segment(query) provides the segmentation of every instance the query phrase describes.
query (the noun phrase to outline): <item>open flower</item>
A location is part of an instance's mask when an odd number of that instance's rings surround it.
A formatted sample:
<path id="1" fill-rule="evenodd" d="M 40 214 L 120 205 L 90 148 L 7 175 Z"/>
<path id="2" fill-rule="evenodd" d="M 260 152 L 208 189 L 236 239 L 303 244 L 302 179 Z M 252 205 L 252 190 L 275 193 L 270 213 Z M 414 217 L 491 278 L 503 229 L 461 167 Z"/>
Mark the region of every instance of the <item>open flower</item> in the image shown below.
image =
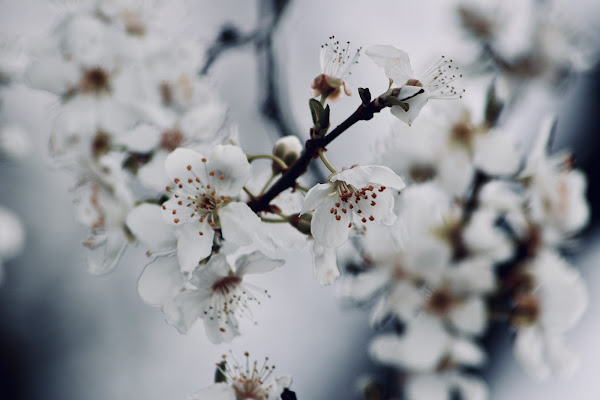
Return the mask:
<path id="1" fill-rule="evenodd" d="M 214 384 L 200 390 L 189 398 L 195 400 L 273 400 L 280 399 L 281 394 L 291 385 L 291 377 L 287 376 L 278 377 L 269 383 L 269 379 L 275 369 L 275 365 L 268 365 L 269 359 L 266 357 L 260 368 L 257 361 L 250 362 L 248 351 L 245 354 L 245 362 L 241 363 L 234 357 L 229 358 L 223 354 L 223 361 L 217 365 L 218 371 L 222 374 L 226 381 Z"/>
<path id="2" fill-rule="evenodd" d="M 341 95 L 341 87 L 343 87 L 344 92 L 347 96 L 351 96 L 351 90 L 347 85 L 344 79 L 351 74 L 351 69 L 354 64 L 358 63 L 358 59 L 360 55 L 361 49 L 360 47 L 352 57 L 349 53 L 349 48 L 350 42 L 347 42 L 346 47 L 340 49 L 340 42 L 335 40 L 335 36 L 330 36 L 331 44 L 326 44 L 322 45 L 320 58 L 321 70 L 321 74 L 314 79 L 311 87 L 312 97 L 322 96 L 332 101 L 337 100 Z"/>
<path id="3" fill-rule="evenodd" d="M 335 248 L 343 244 L 347 239 L 354 223 L 362 223 L 375 222 L 390 225 L 395 222 L 397 216 L 393 213 L 394 201 L 394 195 L 390 189 L 402 190 L 406 184 L 389 168 L 381 166 L 357 166 L 330 176 L 327 184 L 317 184 L 307 193 L 301 214 L 315 209 L 311 225 L 311 232 L 316 241 L 324 247 Z"/>
<path id="4" fill-rule="evenodd" d="M 215 230 L 220 228 L 224 239 L 232 242 L 237 245 L 248 245 L 252 243 L 254 233 L 260 220 L 246 203 L 235 201 L 231 196 L 237 196 L 250 177 L 250 168 L 246 157 L 240 148 L 232 145 L 218 145 L 214 150 L 209 159 L 190 149 L 178 148 L 166 158 L 165 167 L 175 186 L 166 188 L 174 195 L 162 205 L 163 216 L 167 222 L 176 226 L 177 244 L 177 255 L 183 271 L 191 271 L 196 267 L 199 261 L 211 254 Z"/>
<path id="5" fill-rule="evenodd" d="M 185 333 L 198 318 L 203 319 L 206 332 L 209 339 L 214 343 L 230 342 L 235 337 L 240 335 L 239 324 L 239 318 L 245 316 L 251 318 L 251 303 L 261 303 L 254 294 L 257 290 L 256 286 L 246 284 L 242 281 L 247 273 L 266 273 L 284 264 L 283 260 L 269 258 L 258 251 L 254 252 L 240 257 L 235 262 L 235 272 L 231 268 L 223 254 L 218 254 L 212 257 L 206 265 L 195 270 L 190 283 L 196 288 L 192 290 L 186 290 L 175 297 L 171 303 L 164 306 L 163 311 L 167 314 L 168 322 L 176 327 L 181 333 Z"/>
<path id="6" fill-rule="evenodd" d="M 401 85 L 397 93 L 398 99 L 409 106 L 407 111 L 397 104 L 391 107 L 391 113 L 410 126 L 429 99 L 450 98 L 458 98 L 462 95 L 450 84 L 462 76 L 457 71 L 457 67 L 453 66 L 452 61 L 443 56 L 439 59 L 417 78 L 412 70 L 409 58 L 407 53 L 390 45 L 375 45 L 366 50 L 366 54 L 379 66 L 384 68 L 387 77 L 397 84 Z"/>

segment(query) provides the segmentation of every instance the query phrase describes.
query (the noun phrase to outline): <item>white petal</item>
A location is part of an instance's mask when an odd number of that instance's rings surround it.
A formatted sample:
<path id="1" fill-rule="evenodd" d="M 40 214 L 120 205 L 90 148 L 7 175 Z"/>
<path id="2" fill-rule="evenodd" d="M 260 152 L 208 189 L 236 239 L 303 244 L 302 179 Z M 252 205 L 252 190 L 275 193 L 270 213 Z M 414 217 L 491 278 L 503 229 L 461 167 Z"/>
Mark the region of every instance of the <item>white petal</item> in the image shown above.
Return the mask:
<path id="1" fill-rule="evenodd" d="M 225 383 L 217 383 L 202 389 L 189 397 L 190 400 L 236 400 L 236 396 L 234 390 L 229 384 Z"/>
<path id="2" fill-rule="evenodd" d="M 399 106 L 392 106 L 390 110 L 392 114 L 410 126 L 416 118 L 429 99 L 429 92 L 425 89 L 412 86 L 406 85 L 402 87 L 398 98 L 402 101 L 406 102 L 409 106 L 409 110 L 405 111 Z M 421 90 L 425 92 L 418 94 L 417 93 Z"/>
<path id="3" fill-rule="evenodd" d="M 321 285 L 333 285 L 336 280 L 340 275 L 340 272 L 337 265 L 336 249 L 324 247 L 315 241 L 313 245 L 313 251 L 314 273 L 315 276 Z"/>
<path id="4" fill-rule="evenodd" d="M 413 78 L 413 74 L 408 55 L 405 51 L 396 48 L 390 45 L 375 45 L 368 48 L 365 53 L 368 56 L 379 66 L 384 68 L 387 77 L 392 79 L 396 84 L 401 85 L 405 84 L 409 79 Z"/>
<path id="5" fill-rule="evenodd" d="M 311 232 L 316 241 L 325 247 L 335 248 L 341 246 L 348 238 L 350 230 L 349 225 L 351 221 L 351 212 L 346 213 L 340 212 L 336 214 L 330 212 L 331 209 L 335 207 L 335 197 L 339 200 L 337 196 L 331 196 L 317 208 L 314 213 L 311 224 Z"/>
<path id="6" fill-rule="evenodd" d="M 470 340 L 463 338 L 454 338 L 450 351 L 450 357 L 452 361 L 458 364 L 471 367 L 481 367 L 487 360 L 486 354 L 480 346 Z"/>
<path id="7" fill-rule="evenodd" d="M 190 283 L 199 288 L 208 289 L 219 280 L 227 276 L 232 272 L 230 267 L 224 254 L 220 253 L 211 257 L 207 264 L 194 270 Z"/>
<path id="8" fill-rule="evenodd" d="M 374 309 L 369 323 L 374 326 L 384 321 L 388 316 L 393 315 L 403 321 L 409 321 L 414 318 L 424 302 L 424 298 L 422 292 L 413 284 L 407 281 L 400 281 L 395 284 L 391 292 L 386 297 L 382 297 L 382 299 Z"/>
<path id="9" fill-rule="evenodd" d="M 197 177 L 204 185 L 207 182 L 206 167 L 204 162 L 202 162 L 203 156 L 195 151 L 185 148 L 178 148 L 169 154 L 165 161 L 165 168 L 169 177 L 172 181 L 179 179 L 183 185 L 187 185 L 188 179 L 192 179 L 194 181 Z M 191 165 L 191 169 L 187 168 Z"/>
<path id="10" fill-rule="evenodd" d="M 214 171 L 214 176 L 209 176 L 209 180 L 216 189 L 219 196 L 237 196 L 250 177 L 250 166 L 244 153 L 239 147 L 231 145 L 219 145 L 214 148 L 209 161 L 206 166 L 208 171 Z"/>
<path id="11" fill-rule="evenodd" d="M 457 374 L 451 378 L 454 385 L 457 389 L 459 391 L 460 395 L 463 400 L 487 400 L 489 397 L 489 390 L 485 381 L 480 378 L 474 376 L 462 375 Z"/>
<path id="12" fill-rule="evenodd" d="M 370 165 L 362 167 L 370 174 L 369 183 L 377 184 L 381 186 L 385 186 L 399 190 L 402 190 L 406 185 L 401 178 L 397 175 L 389 168 L 384 166 L 374 165 Z"/>
<path id="13" fill-rule="evenodd" d="M 122 229 L 119 227 L 108 232 L 106 236 L 106 242 L 103 244 L 93 249 L 87 258 L 89 272 L 94 275 L 103 275 L 113 270 L 116 266 L 127 246 L 129 241 Z"/>
<path id="14" fill-rule="evenodd" d="M 544 342 L 538 328 L 534 326 L 529 328 L 520 329 L 516 338 L 513 349 L 517 359 L 528 374 L 540 380 L 547 378 L 550 374 L 550 370 L 545 361 L 544 356 Z"/>
<path id="15" fill-rule="evenodd" d="M 444 378 L 436 374 L 418 374 L 410 378 L 406 384 L 406 394 L 408 400 L 450 400 L 449 388 L 448 384 Z"/>
<path id="16" fill-rule="evenodd" d="M 180 267 L 175 257 L 161 257 L 146 266 L 138 281 L 138 292 L 141 298 L 146 302 L 152 305 L 163 305 L 175 297 L 184 286 L 185 279 L 181 272 Z"/>
<path id="17" fill-rule="evenodd" d="M 409 369 L 415 371 L 430 371 L 437 367 L 439 362 L 446 353 L 449 340 L 449 336 L 439 319 L 423 314 L 409 324 L 403 336 L 399 337 L 395 335 L 383 335 L 376 338 L 369 344 L 369 352 L 373 358 L 383 363 Z"/>
<path id="18" fill-rule="evenodd" d="M 147 153 L 152 151 L 159 144 L 161 132 L 154 126 L 146 124 L 139 124 L 132 129 L 116 137 L 115 143 L 125 146 L 132 151 L 142 153 Z"/>
<path id="19" fill-rule="evenodd" d="M 80 73 L 75 63 L 64 60 L 58 57 L 44 57 L 33 62 L 28 68 L 25 74 L 25 78 L 30 86 L 38 89 L 45 90 L 60 96 L 66 93 L 68 89 L 76 86 L 80 77 Z"/>
<path id="20" fill-rule="evenodd" d="M 176 328 L 180 333 L 185 334 L 198 319 L 203 315 L 204 305 L 210 297 L 210 292 L 205 290 L 195 291 L 185 291 L 175 297 L 173 301 L 168 303 L 163 306 L 163 311 L 167 318 L 167 322 Z"/>
<path id="21" fill-rule="evenodd" d="M 236 261 L 236 275 L 242 276 L 248 273 L 259 274 L 269 272 L 283 265 L 285 261 L 281 259 L 273 259 L 266 256 L 261 251 L 254 251 L 254 252 L 240 256 Z"/>
<path id="22" fill-rule="evenodd" d="M 176 238 L 173 226 L 166 224 L 163 219 L 161 207 L 153 204 L 143 203 L 131 210 L 127 216 L 127 226 L 136 237 L 147 244 L 153 252 L 159 252 L 171 249 L 175 249 L 176 245 Z"/>
<path id="23" fill-rule="evenodd" d="M 179 124 L 186 137 L 195 140 L 208 140 L 213 138 L 222 124 L 225 116 L 226 108 L 223 104 L 215 102 L 209 102 L 211 103 L 198 105 L 185 113 L 181 119 Z"/>
<path id="24" fill-rule="evenodd" d="M 481 297 L 477 296 L 473 296 L 451 310 L 449 317 L 452 323 L 457 329 L 465 333 L 473 335 L 478 335 L 482 334 L 487 325 L 487 318 L 486 307 Z"/>
<path id="25" fill-rule="evenodd" d="M 165 190 L 166 186 L 172 186 L 172 182 L 167 175 L 164 165 L 168 154 L 165 150 L 157 150 L 154 154 L 151 160 L 139 168 L 137 172 L 137 177 L 143 185 L 156 191 L 161 192 Z"/>
<path id="26" fill-rule="evenodd" d="M 214 235 L 214 230 L 209 226 L 207 222 L 201 223 L 195 221 L 181 226 L 177 230 L 177 255 L 182 271 L 192 271 L 197 267 L 199 262 L 211 254 Z M 203 234 L 199 235 L 201 231 Z"/>
<path id="27" fill-rule="evenodd" d="M 229 343 L 236 337 L 241 335 L 239 329 L 237 320 L 230 314 L 226 316 L 231 323 L 225 324 L 223 321 L 219 322 L 218 318 L 203 318 L 205 331 L 210 341 L 215 344 L 225 343 Z"/>
<path id="28" fill-rule="evenodd" d="M 381 269 L 377 269 L 365 272 L 356 276 L 346 275 L 338 286 L 340 298 L 353 302 L 364 302 L 369 300 L 384 287 L 390 280 L 390 275 L 388 271 Z"/>
<path id="29" fill-rule="evenodd" d="M 516 173 L 521 163 L 521 156 L 516 142 L 509 135 L 493 134 L 489 134 L 476 140 L 476 151 L 473 162 L 480 169 L 490 175 L 512 175 Z"/>
<path id="30" fill-rule="evenodd" d="M 352 168 L 346 169 L 332 176 L 330 179 L 331 182 L 342 181 L 348 184 L 353 186 L 358 189 L 368 186 L 370 179 L 371 175 L 370 170 L 365 167 L 358 166 Z"/>
<path id="31" fill-rule="evenodd" d="M 331 193 L 332 187 L 330 184 L 317 184 L 309 190 L 305 197 L 303 206 L 300 214 L 303 214 L 307 212 L 315 209 L 319 207 L 325 200 L 330 193 Z"/>
<path id="32" fill-rule="evenodd" d="M 260 224 L 260 219 L 250 208 L 246 203 L 240 202 L 233 202 L 218 210 L 218 213 L 224 239 L 241 246 L 251 244 L 254 240 L 254 236 Z"/>

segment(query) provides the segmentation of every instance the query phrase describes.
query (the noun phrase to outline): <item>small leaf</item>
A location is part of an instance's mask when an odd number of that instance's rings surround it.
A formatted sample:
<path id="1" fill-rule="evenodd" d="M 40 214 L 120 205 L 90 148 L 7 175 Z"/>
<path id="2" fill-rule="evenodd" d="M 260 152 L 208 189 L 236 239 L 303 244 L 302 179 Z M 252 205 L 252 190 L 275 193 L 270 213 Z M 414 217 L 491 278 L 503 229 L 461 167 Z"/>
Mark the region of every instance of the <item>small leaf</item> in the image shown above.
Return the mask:
<path id="1" fill-rule="evenodd" d="M 319 118 L 320 114 L 324 111 L 322 104 L 317 100 L 313 98 L 312 97 L 309 101 L 309 106 L 311 113 L 312 119 L 315 126 L 320 126 L 319 123 Z"/>
<path id="2" fill-rule="evenodd" d="M 330 122 L 330 108 L 328 104 L 319 114 L 318 119 L 319 117 L 319 126 L 321 130 L 326 130 L 329 128 Z"/>
<path id="3" fill-rule="evenodd" d="M 281 394 L 281 399 L 284 400 L 297 400 L 297 398 L 295 392 L 288 390 L 290 389 L 285 388 L 283 392 Z"/>
<path id="4" fill-rule="evenodd" d="M 367 88 L 358 88 L 359 95 L 364 105 L 370 103 L 371 99 L 371 94 L 369 89 Z"/>

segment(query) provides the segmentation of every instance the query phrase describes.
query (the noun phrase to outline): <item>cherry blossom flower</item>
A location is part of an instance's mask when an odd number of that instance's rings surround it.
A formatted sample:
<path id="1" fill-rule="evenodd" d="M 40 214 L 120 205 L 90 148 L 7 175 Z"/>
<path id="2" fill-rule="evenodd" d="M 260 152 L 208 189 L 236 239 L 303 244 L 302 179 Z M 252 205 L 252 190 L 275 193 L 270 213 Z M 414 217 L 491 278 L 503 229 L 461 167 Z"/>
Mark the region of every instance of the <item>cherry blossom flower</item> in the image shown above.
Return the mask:
<path id="1" fill-rule="evenodd" d="M 524 272 L 532 277 L 532 292 L 520 292 L 515 295 L 516 308 L 511 318 L 512 323 L 517 327 L 517 335 L 514 347 L 515 355 L 527 373 L 539 379 L 546 379 L 553 373 L 564 375 L 572 375 L 578 365 L 578 358 L 566 346 L 564 336 L 580 319 L 588 304 L 588 297 L 583 280 L 578 272 L 552 251 L 545 250 L 528 265 Z"/>
<path id="2" fill-rule="evenodd" d="M 458 98 L 462 96 L 452 84 L 456 80 L 462 76 L 457 72 L 458 68 L 453 65 L 453 60 L 447 59 L 443 56 L 417 78 L 412 70 L 409 58 L 407 53 L 390 45 L 373 45 L 365 52 L 376 64 L 384 69 L 387 77 L 397 84 L 401 85 L 397 95 L 399 100 L 409 105 L 408 111 L 397 105 L 391 107 L 391 113 L 407 124 L 411 125 L 429 99 L 441 99 Z"/>
<path id="3" fill-rule="evenodd" d="M 393 212 L 394 198 L 391 189 L 399 191 L 405 187 L 404 182 L 387 167 L 379 166 L 357 166 L 330 176 L 327 184 L 317 184 L 307 193 L 301 214 L 315 209 L 311 225 L 311 232 L 317 242 L 325 247 L 336 248 L 343 244 L 348 238 L 353 224 L 365 224 L 369 222 L 383 223 L 390 226 L 397 219 Z"/>
<path id="4" fill-rule="evenodd" d="M 268 258 L 259 251 L 255 252 L 238 257 L 235 263 L 235 271 L 232 270 L 224 254 L 213 255 L 206 265 L 198 268 L 194 271 L 190 282 L 194 289 L 184 291 L 176 296 L 171 303 L 167 303 L 163 308 L 169 323 L 174 326 L 182 333 L 186 333 L 193 323 L 199 318 L 203 320 L 206 333 L 209 339 L 214 343 L 231 342 L 235 337 L 240 335 L 239 318 L 252 318 L 251 303 L 261 304 L 255 294 L 259 288 L 243 281 L 246 274 L 266 273 L 282 265 L 285 261 Z M 267 295 L 264 290 L 262 295 Z"/>
<path id="5" fill-rule="evenodd" d="M 361 48 L 358 49 L 352 57 L 349 53 L 349 48 L 350 42 L 347 42 L 346 47 L 340 49 L 340 42 L 335 40 L 335 36 L 330 36 L 331 43 L 322 45 L 320 57 L 321 70 L 321 74 L 314 79 L 311 87 L 312 97 L 322 96 L 332 101 L 337 100 L 341 95 L 341 87 L 343 87 L 344 93 L 350 97 L 352 93 L 350 88 L 344 80 L 344 79 L 351 74 L 351 68 L 357 63 L 361 52 Z"/>
<path id="6" fill-rule="evenodd" d="M 291 376 L 282 376 L 269 381 L 275 368 L 275 365 L 268 365 L 269 358 L 266 358 L 260 367 L 257 361 L 250 361 L 248 351 L 244 354 L 246 361 L 243 363 L 239 362 L 231 353 L 231 357 L 223 356 L 223 361 L 217 365 L 218 370 L 225 378 L 227 382 L 216 383 L 197 392 L 190 397 L 191 400 L 278 400 L 285 389 L 289 388 L 292 382 Z"/>
<path id="7" fill-rule="evenodd" d="M 218 145 L 214 149 L 210 157 L 206 158 L 192 149 L 178 148 L 166 158 L 165 167 L 170 178 L 175 185 L 166 189 L 172 193 L 172 198 L 162 205 L 164 219 L 169 223 L 175 225 L 177 238 L 177 255 L 183 271 L 191 271 L 197 266 L 198 262 L 211 254 L 215 229 L 220 229 L 224 239 L 238 245 L 248 245 L 252 243 L 260 219 L 245 203 L 233 200 L 233 196 L 237 196 L 250 177 L 250 168 L 246 156 L 240 148 L 232 145 Z"/>

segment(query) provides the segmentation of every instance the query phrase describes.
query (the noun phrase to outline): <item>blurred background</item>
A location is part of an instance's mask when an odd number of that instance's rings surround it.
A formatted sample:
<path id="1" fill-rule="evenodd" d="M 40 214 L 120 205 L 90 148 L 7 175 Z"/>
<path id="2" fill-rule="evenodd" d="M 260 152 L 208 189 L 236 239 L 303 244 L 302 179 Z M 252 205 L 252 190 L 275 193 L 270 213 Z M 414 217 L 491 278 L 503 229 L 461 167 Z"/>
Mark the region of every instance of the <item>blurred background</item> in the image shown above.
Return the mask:
<path id="1" fill-rule="evenodd" d="M 185 337 L 166 324 L 159 310 L 145 305 L 136 292 L 136 282 L 147 260 L 144 246 L 128 249 L 117 270 L 103 277 L 89 275 L 81 241 L 87 231 L 76 222 L 70 193 L 71 177 L 53 167 L 47 149 L 49 131 L 58 106 L 55 97 L 32 90 L 18 82 L 2 89 L 1 122 L 19 122 L 30 137 L 31 153 L 21 160 L 3 157 L 0 162 L 0 204 L 21 217 L 26 236 L 23 254 L 3 263 L 4 277 L 0 289 L 0 399 L 183 399 L 213 381 L 214 365 L 222 353 L 248 351 L 257 358 L 269 356 L 279 372 L 293 375 L 293 387 L 299 399 L 358 399 L 356 380 L 366 374 L 385 382 L 396 378 L 393 372 L 373 364 L 365 349 L 373 333 L 368 324 L 368 310 L 343 307 L 336 299 L 334 287 L 321 287 L 314 279 L 310 251 L 285 256 L 287 265 L 260 280 L 260 286 L 267 288 L 272 298 L 256 311 L 257 328 L 249 326 L 231 345 L 211 345 L 199 324 Z M 303 0 L 197 1 L 183 1 L 186 12 L 163 17 L 209 49 L 214 43 L 221 50 L 206 67 L 219 95 L 229 107 L 228 121 L 238 126 L 242 147 L 249 152 L 268 152 L 282 130 L 307 138 L 311 122 L 307 105 L 311 80 L 319 73 L 319 49 L 331 34 L 355 47 L 389 43 L 408 52 L 417 72 L 441 54 L 451 55 L 459 64 L 472 62 L 479 45 L 467 39 L 456 18 L 456 2 L 427 0 L 360 2 Z M 600 68 L 596 65 L 572 78 L 554 93 L 535 81 L 520 93 L 506 126 L 527 145 L 536 133 L 539 122 L 550 109 L 560 117 L 553 150 L 569 149 L 574 153 L 576 166 L 585 170 L 588 177 L 588 197 L 592 207 L 592 221 L 575 244 L 569 258 L 580 270 L 589 286 L 590 306 L 583 320 L 567 339 L 582 358 L 581 370 L 571 379 L 537 382 L 526 376 L 512 357 L 510 332 L 495 330 L 484 339 L 492 360 L 484 372 L 493 399 L 599 399 L 600 388 L 595 371 L 600 370 L 600 312 L 596 289 L 600 283 L 598 221 L 598 127 L 600 123 Z M 49 33 L 69 1 L 0 0 L 0 42 L 13 44 L 25 51 Z M 336 166 L 371 162 L 373 143 L 386 135 L 395 118 L 384 112 L 369 122 L 356 125 L 329 147 L 329 158 Z M 348 81 L 353 88 L 368 86 L 373 94 L 385 91 L 388 83 L 377 66 L 364 56 Z M 572 14 L 568 22 L 577 28 L 590 27 L 600 14 L 600 4 L 587 0 L 563 2 Z M 332 105 L 332 124 L 337 124 L 355 109 L 359 98 L 345 98 Z M 476 81 L 463 100 L 476 110 L 481 110 L 480 86 L 489 83 L 489 77 Z M 266 41 L 245 41 L 243 37 L 261 29 L 274 29 Z M 600 49 L 600 35 L 592 30 L 593 43 Z M 325 171 L 312 171 L 314 179 Z"/>

